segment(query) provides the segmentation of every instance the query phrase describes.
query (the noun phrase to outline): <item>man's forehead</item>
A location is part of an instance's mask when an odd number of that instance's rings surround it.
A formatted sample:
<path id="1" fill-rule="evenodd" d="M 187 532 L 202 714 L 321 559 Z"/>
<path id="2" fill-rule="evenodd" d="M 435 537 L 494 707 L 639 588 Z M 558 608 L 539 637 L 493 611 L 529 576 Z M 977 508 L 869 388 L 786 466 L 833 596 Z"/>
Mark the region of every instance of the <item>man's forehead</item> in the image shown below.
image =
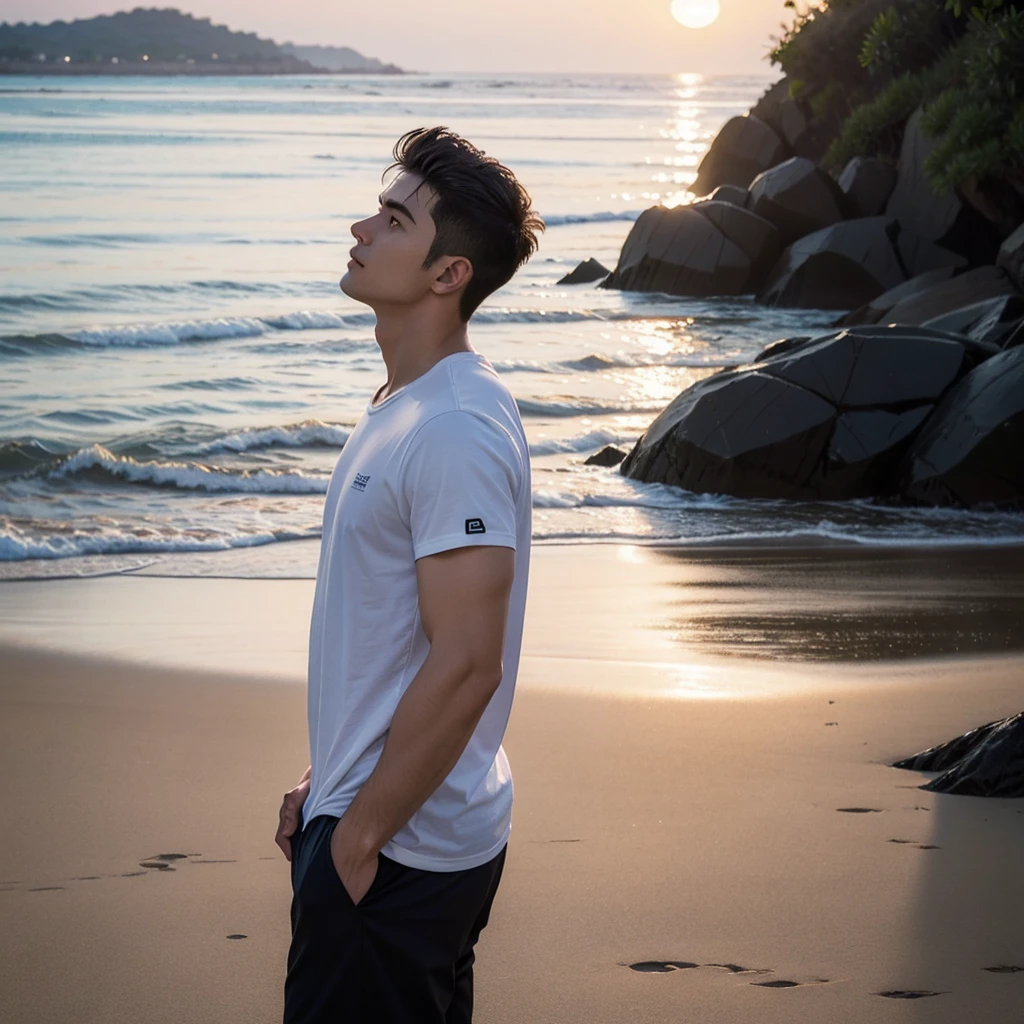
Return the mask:
<path id="1" fill-rule="evenodd" d="M 381 198 L 395 200 L 406 206 L 411 210 L 422 209 L 428 209 L 435 197 L 433 189 L 425 183 L 421 176 L 412 172 L 402 171 L 385 187 Z"/>

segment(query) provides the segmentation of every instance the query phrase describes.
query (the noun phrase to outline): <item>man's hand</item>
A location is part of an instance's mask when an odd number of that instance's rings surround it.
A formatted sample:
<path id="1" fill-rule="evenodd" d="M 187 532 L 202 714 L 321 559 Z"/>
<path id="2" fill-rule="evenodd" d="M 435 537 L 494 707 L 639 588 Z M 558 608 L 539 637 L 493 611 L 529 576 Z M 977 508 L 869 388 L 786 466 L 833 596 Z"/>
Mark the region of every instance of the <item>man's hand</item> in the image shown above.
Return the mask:
<path id="1" fill-rule="evenodd" d="M 279 826 L 275 837 L 275 841 L 283 851 L 287 860 L 291 862 L 291 838 L 300 826 L 301 822 L 301 811 L 310 790 L 311 780 L 311 768 L 309 768 L 298 785 L 291 790 L 285 793 L 280 811 Z"/>
<path id="2" fill-rule="evenodd" d="M 345 817 L 341 816 L 331 835 L 330 850 L 335 870 L 354 904 L 358 904 L 370 889 L 376 876 L 378 865 L 377 855 L 364 846 L 359 845 L 358 836 L 345 825 Z"/>

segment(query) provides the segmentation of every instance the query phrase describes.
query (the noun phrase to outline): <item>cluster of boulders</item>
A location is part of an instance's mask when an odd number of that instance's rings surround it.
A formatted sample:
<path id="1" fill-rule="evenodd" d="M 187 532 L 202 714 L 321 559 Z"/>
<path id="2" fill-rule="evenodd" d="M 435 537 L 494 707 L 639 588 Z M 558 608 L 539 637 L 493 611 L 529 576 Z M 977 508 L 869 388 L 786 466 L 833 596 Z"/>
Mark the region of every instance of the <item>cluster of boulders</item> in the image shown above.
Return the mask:
<path id="1" fill-rule="evenodd" d="M 897 165 L 878 159 L 854 158 L 836 180 L 806 154 L 821 147 L 808 141 L 807 120 L 792 99 L 773 104 L 775 128 L 753 113 L 727 121 L 705 156 L 692 189 L 702 200 L 688 205 L 650 208 L 641 214 L 625 241 L 616 268 L 609 273 L 591 260 L 559 283 L 593 281 L 606 274 L 601 287 L 700 297 L 752 294 L 767 305 L 846 310 L 866 305 L 881 295 L 906 285 L 906 295 L 934 285 L 937 273 L 951 279 L 977 267 L 990 271 L 976 291 L 968 280 L 960 284 L 962 304 L 969 305 L 998 294 L 1018 294 L 1024 287 L 1024 225 L 1008 234 L 1002 228 L 1005 212 L 970 203 L 957 191 L 937 195 L 928 182 L 922 165 L 935 144 L 921 132 L 919 110 L 908 120 Z"/>
<path id="2" fill-rule="evenodd" d="M 770 346 L 751 364 L 715 373 L 682 392 L 653 422 L 620 464 L 620 472 L 634 479 L 672 484 L 693 492 L 792 500 L 839 500 L 874 496 L 890 502 L 980 508 L 1024 508 L 1024 332 L 1019 328 L 1000 345 L 975 335 L 920 327 L 865 325 L 846 328 L 819 337 L 787 339 Z M 608 465 L 613 453 L 605 453 L 598 462 Z"/>
<path id="3" fill-rule="evenodd" d="M 693 192 L 707 198 L 689 205 L 644 210 L 630 231 L 613 272 L 590 260 L 560 282 L 602 281 L 599 286 L 698 297 L 752 295 L 765 304 L 845 311 L 829 335 L 776 342 L 750 365 L 715 374 L 683 392 L 662 412 L 628 455 L 609 449 L 591 457 L 634 478 L 675 484 L 692 491 L 755 497 L 829 500 L 872 496 L 897 501 L 977 507 L 1024 507 L 1024 223 L 1007 233 L 1007 209 L 993 210 L 960 190 L 938 195 L 928 183 L 922 166 L 934 145 L 921 131 L 919 110 L 908 120 L 897 165 L 878 159 L 853 159 L 836 180 L 817 164 L 827 142 L 780 82 L 747 115 L 727 121 L 700 166 Z"/>
<path id="4" fill-rule="evenodd" d="M 559 283 L 580 283 L 604 278 L 602 287 L 701 297 L 752 294 L 765 304 L 838 310 L 859 307 L 904 284 L 910 293 L 934 284 L 936 271 L 954 278 L 973 268 L 987 268 L 999 281 L 987 279 L 976 292 L 967 281 L 960 286 L 964 306 L 998 295 L 1024 291 L 1024 225 L 1013 231 L 1007 218 L 1016 215 L 1017 206 L 995 208 L 975 187 L 937 194 L 927 180 L 923 164 L 936 143 L 923 134 L 919 109 L 906 124 L 898 163 L 855 157 L 836 180 L 816 162 L 824 147 L 802 108 L 787 95 L 784 82 L 772 87 L 750 114 L 731 119 L 723 126 L 701 164 L 691 191 L 704 199 L 686 206 L 649 208 L 637 219 L 624 244 L 616 268 L 610 273 L 592 260 Z"/>

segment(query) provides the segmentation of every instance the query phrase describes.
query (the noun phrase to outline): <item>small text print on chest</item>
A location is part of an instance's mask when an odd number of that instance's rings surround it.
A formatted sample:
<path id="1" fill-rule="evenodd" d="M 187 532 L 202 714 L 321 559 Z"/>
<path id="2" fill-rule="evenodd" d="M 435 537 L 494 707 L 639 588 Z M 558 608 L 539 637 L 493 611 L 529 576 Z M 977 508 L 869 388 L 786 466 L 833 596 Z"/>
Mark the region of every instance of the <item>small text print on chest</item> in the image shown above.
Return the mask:
<path id="1" fill-rule="evenodd" d="M 466 534 L 481 534 L 486 532 L 485 526 L 483 520 L 479 518 L 473 518 L 465 520 L 465 530 Z"/>
<path id="2" fill-rule="evenodd" d="M 356 472 L 351 488 L 361 491 L 365 490 L 366 486 L 370 479 L 370 475 L 363 475 Z"/>

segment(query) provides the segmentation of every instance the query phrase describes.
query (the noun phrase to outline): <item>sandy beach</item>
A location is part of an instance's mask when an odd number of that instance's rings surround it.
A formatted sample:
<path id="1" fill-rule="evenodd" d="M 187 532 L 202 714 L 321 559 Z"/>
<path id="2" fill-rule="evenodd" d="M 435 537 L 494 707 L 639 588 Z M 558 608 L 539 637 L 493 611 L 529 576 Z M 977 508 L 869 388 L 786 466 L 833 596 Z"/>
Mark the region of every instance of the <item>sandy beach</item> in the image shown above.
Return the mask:
<path id="1" fill-rule="evenodd" d="M 578 545 L 535 547 L 521 673 L 505 746 L 515 778 L 516 802 L 505 876 L 476 953 L 477 1020 L 482 1024 L 553 1022 L 900 1022 L 1012 1024 L 1024 1002 L 1024 883 L 1020 878 L 1024 802 L 935 795 L 916 788 L 931 776 L 892 769 L 889 762 L 1021 709 L 1024 702 L 1024 553 L 1018 548 L 942 551 L 822 549 L 705 551 Z M 290 894 L 288 863 L 273 842 L 280 799 L 307 765 L 303 664 L 312 581 L 140 577 L 0 583 L 0 747 L 5 778 L 0 888 L 0 1020 L 15 1022 L 272 1022 L 280 1020 Z"/>

